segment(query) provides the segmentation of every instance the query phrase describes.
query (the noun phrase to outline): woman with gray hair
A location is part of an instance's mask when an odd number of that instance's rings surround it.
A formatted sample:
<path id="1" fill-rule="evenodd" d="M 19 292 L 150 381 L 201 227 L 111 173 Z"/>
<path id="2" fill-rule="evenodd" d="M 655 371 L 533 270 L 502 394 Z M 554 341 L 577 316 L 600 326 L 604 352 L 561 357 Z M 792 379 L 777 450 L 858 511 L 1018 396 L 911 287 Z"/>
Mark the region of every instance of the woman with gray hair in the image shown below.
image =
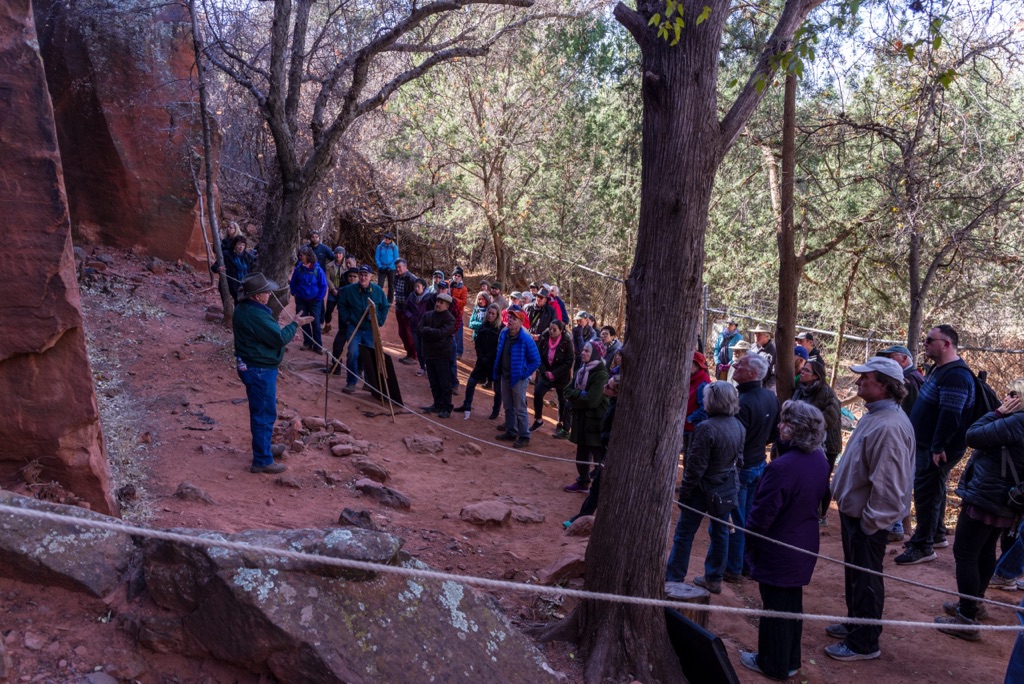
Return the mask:
<path id="1" fill-rule="evenodd" d="M 706 386 L 704 394 L 704 408 L 709 417 L 696 426 L 686 456 L 682 482 L 678 489 L 678 502 L 689 507 L 682 509 L 676 529 L 666 572 L 666 580 L 670 582 L 684 582 L 688 571 L 689 558 L 694 536 L 706 513 L 723 520 L 732 510 L 715 510 L 717 501 L 735 501 L 738 489 L 737 466 L 741 462 L 745 431 L 743 426 L 734 416 L 740 411 L 737 390 L 728 382 L 716 382 Z M 694 578 L 693 583 L 713 593 L 721 593 L 721 584 L 726 562 L 726 551 L 728 547 L 728 527 L 726 523 L 712 520 L 710 526 L 711 543 L 705 560 L 704 575 Z"/>
<path id="2" fill-rule="evenodd" d="M 784 403 L 780 413 L 778 450 L 780 454 L 768 464 L 754 497 L 747 523 L 747 530 L 813 553 L 819 550 L 818 508 L 829 483 L 829 467 L 823 448 L 826 426 L 822 411 L 805 401 L 789 400 Z M 815 556 L 798 552 L 748 534 L 745 548 L 752 579 L 758 582 L 764 610 L 802 613 L 802 588 L 810 582 L 816 560 Z M 786 679 L 795 675 L 801 664 L 802 621 L 778 618 L 760 618 L 758 652 L 740 652 L 740 662 L 749 669 L 775 679 Z"/>

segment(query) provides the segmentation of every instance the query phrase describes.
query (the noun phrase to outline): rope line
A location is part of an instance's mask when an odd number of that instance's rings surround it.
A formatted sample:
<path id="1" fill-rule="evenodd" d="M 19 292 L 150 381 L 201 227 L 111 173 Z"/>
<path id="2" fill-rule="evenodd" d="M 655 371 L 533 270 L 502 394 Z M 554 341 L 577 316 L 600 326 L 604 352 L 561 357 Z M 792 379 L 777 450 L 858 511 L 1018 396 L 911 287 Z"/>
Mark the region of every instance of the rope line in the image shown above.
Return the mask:
<path id="1" fill-rule="evenodd" d="M 689 506 L 678 499 L 673 502 L 682 508 L 701 515 L 711 521 L 724 524 L 753 537 L 764 540 L 790 550 L 864 573 L 927 590 L 1015 611 L 1024 612 L 1024 608 L 984 597 L 977 597 L 961 593 L 952 589 L 931 585 L 907 578 L 859 566 L 841 559 L 804 549 L 747 529 L 727 520 L 716 518 L 709 513 Z M 393 399 L 388 399 L 395 405 L 435 426 L 474 441 L 480 442 L 488 446 L 521 455 L 530 456 L 544 460 L 576 464 L 576 460 L 542 454 L 512 447 L 475 436 L 461 431 Z M 320 344 L 312 341 L 331 362 L 332 367 L 336 365 L 348 371 L 349 367 Z M 271 293 L 276 300 L 276 294 Z"/>
<path id="2" fill-rule="evenodd" d="M 795 546 L 774 538 L 748 530 L 728 521 L 711 516 L 707 511 L 702 511 L 687 505 L 679 501 L 674 501 L 677 505 L 692 512 L 699 513 L 710 521 L 721 523 L 741 531 L 750 536 L 771 542 L 783 548 L 805 554 L 861 572 L 892 580 L 920 588 L 930 590 L 964 599 L 987 604 L 1016 611 L 1024 612 L 1024 608 L 1018 606 L 990 599 L 963 594 L 951 589 L 926 584 L 906 578 L 866 568 L 861 566 Z"/>
<path id="3" fill-rule="evenodd" d="M 892 626 L 912 628 L 970 630 L 994 632 L 1024 632 L 1024 625 L 976 625 L 940 624 L 932 622 L 875 619 L 808 613 L 797 613 L 714 605 L 686 604 L 676 601 L 520 583 L 418 568 L 413 568 L 339 558 L 207 537 L 203 537 L 157 529 L 70 516 L 55 513 L 0 504 L 0 511 L 11 515 L 45 520 L 51 522 L 111 531 L 116 533 L 170 541 L 202 547 L 224 548 L 240 552 L 261 554 L 364 571 L 394 574 L 402 577 L 460 582 L 469 585 L 492 589 L 499 589 L 553 597 L 569 597 L 655 607 L 681 608 L 704 612 L 849 624 Z"/>

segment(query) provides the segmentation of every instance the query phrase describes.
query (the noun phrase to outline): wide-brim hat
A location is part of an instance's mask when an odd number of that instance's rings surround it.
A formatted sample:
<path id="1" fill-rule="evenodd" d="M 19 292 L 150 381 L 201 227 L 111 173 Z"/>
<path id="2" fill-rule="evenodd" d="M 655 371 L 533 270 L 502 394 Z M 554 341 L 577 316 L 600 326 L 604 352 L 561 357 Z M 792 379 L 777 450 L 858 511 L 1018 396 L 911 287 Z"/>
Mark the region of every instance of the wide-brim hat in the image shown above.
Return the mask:
<path id="1" fill-rule="evenodd" d="M 729 347 L 730 350 L 740 350 L 749 351 L 751 348 L 751 344 L 745 340 L 741 340 L 735 344 Z"/>
<path id="2" fill-rule="evenodd" d="M 239 298 L 245 299 L 264 292 L 269 292 L 280 289 L 278 284 L 274 281 L 269 279 L 262 273 L 255 273 L 244 278 L 241 284 Z"/>
<path id="3" fill-rule="evenodd" d="M 749 332 L 756 334 L 757 333 L 763 333 L 771 335 L 775 334 L 773 330 L 766 327 L 762 324 L 759 324 Z"/>
<path id="4" fill-rule="evenodd" d="M 392 239 L 393 241 L 394 237 L 393 234 L 389 232 L 387 232 L 383 234 L 383 238 L 386 239 Z"/>

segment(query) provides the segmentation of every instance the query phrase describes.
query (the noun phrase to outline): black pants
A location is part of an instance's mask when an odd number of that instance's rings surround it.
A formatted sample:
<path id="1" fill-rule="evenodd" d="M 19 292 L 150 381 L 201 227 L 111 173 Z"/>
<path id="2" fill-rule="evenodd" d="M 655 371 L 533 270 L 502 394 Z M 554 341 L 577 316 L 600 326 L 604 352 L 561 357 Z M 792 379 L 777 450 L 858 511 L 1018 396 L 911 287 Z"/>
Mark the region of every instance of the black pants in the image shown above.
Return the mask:
<path id="1" fill-rule="evenodd" d="M 1004 530 L 1000 528 L 990 526 L 967 515 L 961 509 L 956 526 L 953 550 L 957 587 L 959 593 L 983 598 L 996 566 L 995 547 Z M 960 611 L 967 618 L 976 619 L 979 603 L 971 600 L 960 599 Z"/>
<path id="2" fill-rule="evenodd" d="M 478 374 L 474 371 L 469 377 L 466 384 L 463 406 L 468 410 L 471 409 L 475 393 L 476 388 L 480 382 Z M 497 413 L 501 407 L 500 377 L 494 383 L 494 395 L 492 409 L 492 413 Z"/>
<path id="3" fill-rule="evenodd" d="M 871 535 L 864 533 L 860 525 L 860 519 L 840 513 L 844 561 L 870 570 L 881 571 L 887 542 L 888 531 L 883 529 Z M 884 607 L 884 584 L 880 576 L 859 571 L 846 567 L 845 572 L 845 597 L 849 617 L 881 619 Z M 869 654 L 879 650 L 879 638 L 883 628 L 879 625 L 852 625 L 847 625 L 848 635 L 845 640 L 850 649 L 861 654 Z"/>
<path id="4" fill-rule="evenodd" d="M 580 509 L 579 513 L 571 518 L 571 521 L 583 516 L 592 515 L 596 512 L 600 493 L 600 487 L 601 477 L 604 469 L 603 464 L 597 464 L 593 470 L 592 475 L 592 479 L 589 492 Z"/>
<path id="5" fill-rule="evenodd" d="M 939 466 L 934 465 L 929 447 L 916 449 L 913 499 L 917 520 L 917 525 L 910 541 L 913 546 L 927 553 L 933 552 L 933 544 L 937 537 L 944 536 L 938 532 L 944 531 L 944 521 L 946 505 L 946 484 L 950 471 L 963 457 L 964 451 L 946 451 L 947 461 Z"/>
<path id="6" fill-rule="evenodd" d="M 830 504 L 832 500 L 831 491 L 831 487 L 826 487 L 825 493 L 822 499 L 819 509 L 819 517 L 825 517 L 829 509 Z M 826 456 L 829 466 L 829 480 L 834 471 L 835 465 L 838 457 L 838 453 L 826 454 Z"/>
<path id="7" fill-rule="evenodd" d="M 801 650 L 802 620 L 761 617 L 759 622 L 757 664 L 765 674 L 772 678 L 787 679 L 790 671 L 798 669 L 801 664 Z M 763 609 L 796 613 L 802 613 L 802 587 L 788 588 L 759 584 Z"/>
<path id="8" fill-rule="evenodd" d="M 394 298 L 395 278 L 395 271 L 391 269 L 380 269 L 378 272 L 378 286 L 383 289 L 386 281 L 387 283 L 387 299 L 389 303 L 392 303 Z"/>
<path id="9" fill-rule="evenodd" d="M 445 357 L 438 359 L 426 359 L 425 364 L 433 400 L 433 406 L 439 411 L 449 411 L 453 410 L 450 358 Z"/>
<path id="10" fill-rule="evenodd" d="M 558 427 L 563 427 L 563 418 L 565 403 L 565 399 L 564 394 L 565 388 L 564 384 L 559 386 L 553 385 L 544 377 L 538 373 L 538 378 L 534 390 L 534 421 L 542 421 L 543 413 L 544 399 L 547 393 L 553 389 L 556 393 L 558 408 L 557 407 L 558 423 Z"/>
<path id="11" fill-rule="evenodd" d="M 578 475 L 577 481 L 582 484 L 590 485 L 591 478 L 590 473 L 591 463 L 598 464 L 603 463 L 606 449 L 602 446 L 589 446 L 584 443 L 586 438 L 582 433 L 580 436 L 580 442 L 577 446 L 576 455 L 576 464 Z"/>

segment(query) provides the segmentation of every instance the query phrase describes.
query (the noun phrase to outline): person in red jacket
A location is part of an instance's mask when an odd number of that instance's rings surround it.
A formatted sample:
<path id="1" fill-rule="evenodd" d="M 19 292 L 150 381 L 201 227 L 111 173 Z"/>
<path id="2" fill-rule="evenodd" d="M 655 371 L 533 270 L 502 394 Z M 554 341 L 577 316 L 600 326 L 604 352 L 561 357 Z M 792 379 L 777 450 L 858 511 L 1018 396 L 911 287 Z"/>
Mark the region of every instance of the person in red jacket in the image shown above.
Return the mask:
<path id="1" fill-rule="evenodd" d="M 707 416 L 703 409 L 703 394 L 704 390 L 711 380 L 707 370 L 707 364 L 705 356 L 700 351 L 694 351 L 693 356 L 686 414 L 686 421 L 684 427 L 684 452 L 688 449 L 696 424 Z"/>
<path id="2" fill-rule="evenodd" d="M 453 271 L 449 286 L 449 293 L 453 300 L 450 311 L 456 319 L 457 328 L 455 335 L 455 346 L 456 358 L 461 358 L 464 350 L 463 339 L 464 338 L 463 331 L 464 319 L 463 315 L 468 299 L 468 288 L 464 285 L 462 268 L 457 266 Z"/>

